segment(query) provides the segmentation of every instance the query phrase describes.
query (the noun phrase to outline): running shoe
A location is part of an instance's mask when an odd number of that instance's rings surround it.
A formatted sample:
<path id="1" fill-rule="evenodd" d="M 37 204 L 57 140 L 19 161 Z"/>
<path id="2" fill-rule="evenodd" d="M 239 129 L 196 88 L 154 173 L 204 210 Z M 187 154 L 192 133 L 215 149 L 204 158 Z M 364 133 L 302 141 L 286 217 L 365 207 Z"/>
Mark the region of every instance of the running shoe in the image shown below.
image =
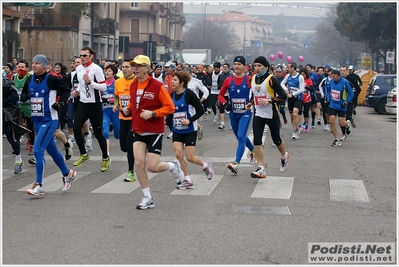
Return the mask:
<path id="1" fill-rule="evenodd" d="M 174 175 L 176 184 L 181 184 L 184 180 L 184 174 L 182 170 L 181 169 L 180 162 L 176 159 L 175 158 L 172 162 L 174 165 L 170 172 Z"/>
<path id="2" fill-rule="evenodd" d="M 346 120 L 346 122 L 348 125 L 348 127 L 346 129 L 346 134 L 349 135 L 350 135 L 350 134 L 352 131 L 352 125 L 350 121 L 351 120 Z"/>
<path id="3" fill-rule="evenodd" d="M 62 188 L 62 191 L 66 191 L 69 190 L 72 184 L 72 182 L 75 178 L 77 174 L 77 172 L 73 170 L 70 170 L 67 176 L 63 176 L 62 178 L 64 185 Z"/>
<path id="4" fill-rule="evenodd" d="M 26 146 L 26 150 L 29 150 L 31 145 L 30 142 L 31 141 L 28 141 Z M 20 140 L 20 145 L 22 143 Z M 21 141 L 21 138 L 20 139 Z"/>
<path id="5" fill-rule="evenodd" d="M 109 171 L 109 167 L 112 161 L 109 156 L 108 159 L 104 160 L 103 158 L 102 163 L 101 172 L 104 172 Z"/>
<path id="6" fill-rule="evenodd" d="M 304 132 L 307 133 L 309 132 L 309 128 L 307 124 L 303 125 L 306 126 L 304 128 Z"/>
<path id="7" fill-rule="evenodd" d="M 297 140 L 299 138 L 298 133 L 298 131 L 293 131 L 292 135 L 292 139 L 295 140 Z"/>
<path id="8" fill-rule="evenodd" d="M 266 178 L 266 172 L 263 167 L 257 167 L 256 171 L 252 172 L 251 175 L 252 178 L 256 178 L 261 179 Z"/>
<path id="9" fill-rule="evenodd" d="M 76 141 L 74 135 L 69 135 L 68 140 L 69 141 L 72 143 L 75 143 Z"/>
<path id="10" fill-rule="evenodd" d="M 90 159 L 89 155 L 85 156 L 84 155 L 80 155 L 78 158 L 78 160 L 73 163 L 73 166 L 81 166 L 84 162 L 89 160 Z"/>
<path id="11" fill-rule="evenodd" d="M 28 155 L 34 155 L 34 145 L 29 145 L 29 148 Z"/>
<path id="12" fill-rule="evenodd" d="M 344 134 L 340 139 L 340 141 L 347 141 L 347 134 Z"/>
<path id="13" fill-rule="evenodd" d="M 303 132 L 303 128 L 302 124 L 299 124 L 296 131 L 300 133 L 302 130 Z"/>
<path id="14" fill-rule="evenodd" d="M 124 182 L 134 182 L 136 179 L 136 177 L 134 173 L 132 172 L 134 171 L 128 171 L 126 174 L 125 179 L 124 177 Z"/>
<path id="15" fill-rule="evenodd" d="M 203 127 L 204 126 L 200 125 L 198 131 L 198 140 L 202 140 L 203 138 L 203 133 L 204 135 L 203 131 Z"/>
<path id="16" fill-rule="evenodd" d="M 207 168 L 206 166 L 203 170 L 205 173 L 208 180 L 211 180 L 212 179 L 214 175 L 214 171 L 210 162 L 209 161 L 205 161 L 205 162 L 207 166 Z"/>
<path id="17" fill-rule="evenodd" d="M 318 118 L 317 125 L 321 125 L 321 120 L 319 119 Z"/>
<path id="18" fill-rule="evenodd" d="M 254 152 L 250 152 L 249 157 L 250 155 L 250 164 L 256 164 L 257 161 L 256 160 Z"/>
<path id="19" fill-rule="evenodd" d="M 72 157 L 73 153 L 73 144 L 69 139 L 67 142 L 68 146 L 65 146 L 65 159 L 68 160 Z"/>
<path id="20" fill-rule="evenodd" d="M 18 162 L 15 162 L 14 170 L 14 174 L 18 174 L 22 172 L 22 167 L 24 162 L 22 161 Z"/>
<path id="21" fill-rule="evenodd" d="M 230 123 L 229 128 L 229 130 L 232 130 L 232 127 Z"/>
<path id="22" fill-rule="evenodd" d="M 335 139 L 333 143 L 332 142 L 331 146 L 336 146 L 334 147 L 341 146 L 341 143 L 339 139 Z"/>
<path id="23" fill-rule="evenodd" d="M 312 122 L 311 127 L 312 128 L 314 129 L 315 128 L 315 124 L 316 123 Z"/>
<path id="24" fill-rule="evenodd" d="M 172 131 L 168 134 L 167 139 L 171 139 L 173 136 L 173 132 Z"/>
<path id="25" fill-rule="evenodd" d="M 225 127 L 224 123 L 220 122 L 218 128 L 219 129 L 225 129 Z"/>
<path id="26" fill-rule="evenodd" d="M 32 165 L 36 165 L 36 159 L 34 158 L 32 158 L 28 160 L 28 163 Z"/>
<path id="27" fill-rule="evenodd" d="M 146 196 L 145 195 L 142 199 L 142 202 L 136 206 L 136 210 L 137 209 L 145 210 L 150 208 L 154 208 L 154 202 L 153 198 L 150 198 Z"/>
<path id="28" fill-rule="evenodd" d="M 32 189 L 28 189 L 27 192 L 28 194 L 36 196 L 43 195 L 44 193 L 43 187 L 36 182 L 33 185 Z"/>
<path id="29" fill-rule="evenodd" d="M 326 124 L 326 131 L 331 131 L 330 124 Z"/>
<path id="30" fill-rule="evenodd" d="M 216 116 L 215 114 L 213 121 L 213 123 L 216 123 L 218 118 L 217 114 Z"/>
<path id="31" fill-rule="evenodd" d="M 177 185 L 177 189 L 179 190 L 192 189 L 194 188 L 193 182 L 192 181 L 184 180 L 181 184 Z"/>
<path id="32" fill-rule="evenodd" d="M 288 163 L 289 159 L 290 156 L 288 152 L 285 152 L 285 154 L 283 158 L 281 158 L 281 163 L 280 170 L 281 172 L 285 172 L 288 168 L 289 162 Z"/>
<path id="33" fill-rule="evenodd" d="M 323 128 L 324 131 L 328 131 L 328 127 L 327 129 L 328 124 L 325 124 Z"/>
<path id="34" fill-rule="evenodd" d="M 92 134 L 90 130 L 87 135 L 86 133 L 85 136 L 85 142 L 86 152 L 88 152 L 93 149 L 92 144 Z"/>
<path id="35" fill-rule="evenodd" d="M 356 128 L 356 122 L 354 117 L 352 115 L 350 122 L 351 120 L 351 124 L 353 128 Z"/>
<path id="36" fill-rule="evenodd" d="M 239 166 L 239 164 L 235 162 L 230 163 L 228 165 L 228 169 L 232 170 L 230 171 L 233 172 L 234 174 L 238 174 Z"/>

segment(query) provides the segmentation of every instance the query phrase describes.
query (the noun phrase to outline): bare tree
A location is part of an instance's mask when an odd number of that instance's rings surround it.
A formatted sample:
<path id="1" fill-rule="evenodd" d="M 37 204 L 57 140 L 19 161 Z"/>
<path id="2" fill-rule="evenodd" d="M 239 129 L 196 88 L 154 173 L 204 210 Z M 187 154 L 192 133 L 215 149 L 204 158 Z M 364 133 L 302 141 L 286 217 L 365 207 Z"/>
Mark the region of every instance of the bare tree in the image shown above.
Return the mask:
<path id="1" fill-rule="evenodd" d="M 233 29 L 224 21 L 211 21 L 208 20 L 204 21 L 198 21 L 193 24 L 183 35 L 183 39 L 185 43 L 185 48 L 190 49 L 211 49 L 212 59 L 217 59 L 220 57 L 224 57 L 225 54 L 235 54 L 242 49 L 242 45 L 239 37 L 235 34 Z"/>
<path id="2" fill-rule="evenodd" d="M 316 29 L 316 33 L 311 45 L 313 53 L 320 56 L 322 59 L 323 63 L 328 63 L 334 64 L 338 66 L 346 64 L 348 60 L 350 64 L 355 64 L 357 60 L 361 53 L 365 51 L 365 45 L 357 42 L 350 41 L 348 37 L 342 36 L 339 31 L 335 28 L 334 23 L 337 17 L 336 12 L 336 8 L 332 7 L 323 20 L 317 25 Z"/>

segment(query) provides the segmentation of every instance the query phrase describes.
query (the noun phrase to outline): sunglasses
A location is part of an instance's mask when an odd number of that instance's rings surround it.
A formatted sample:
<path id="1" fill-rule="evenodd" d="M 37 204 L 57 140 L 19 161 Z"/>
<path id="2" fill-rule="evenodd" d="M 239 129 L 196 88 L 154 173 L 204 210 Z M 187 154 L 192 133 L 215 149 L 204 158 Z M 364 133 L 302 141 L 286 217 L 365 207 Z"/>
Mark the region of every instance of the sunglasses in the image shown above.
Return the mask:
<path id="1" fill-rule="evenodd" d="M 80 57 L 86 57 L 92 54 L 80 54 Z"/>

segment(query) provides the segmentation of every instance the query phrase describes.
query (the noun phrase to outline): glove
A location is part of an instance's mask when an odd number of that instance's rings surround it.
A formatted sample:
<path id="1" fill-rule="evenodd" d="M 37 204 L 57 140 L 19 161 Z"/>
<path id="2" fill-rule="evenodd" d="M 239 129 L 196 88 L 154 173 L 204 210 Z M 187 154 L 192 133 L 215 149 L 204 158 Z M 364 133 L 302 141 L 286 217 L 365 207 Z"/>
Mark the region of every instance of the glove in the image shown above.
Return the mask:
<path id="1" fill-rule="evenodd" d="M 54 109 L 57 111 L 60 111 L 61 109 L 65 104 L 64 102 L 57 102 L 53 104 L 52 107 Z"/>
<path id="2" fill-rule="evenodd" d="M 27 94 L 22 93 L 20 99 L 21 102 L 27 102 L 29 99 L 29 95 Z"/>
<path id="3" fill-rule="evenodd" d="M 231 111 L 232 109 L 232 107 L 230 103 L 225 103 L 225 110 L 227 111 Z"/>
<path id="4" fill-rule="evenodd" d="M 347 102 L 346 101 L 341 104 L 341 108 L 345 108 L 347 106 Z"/>

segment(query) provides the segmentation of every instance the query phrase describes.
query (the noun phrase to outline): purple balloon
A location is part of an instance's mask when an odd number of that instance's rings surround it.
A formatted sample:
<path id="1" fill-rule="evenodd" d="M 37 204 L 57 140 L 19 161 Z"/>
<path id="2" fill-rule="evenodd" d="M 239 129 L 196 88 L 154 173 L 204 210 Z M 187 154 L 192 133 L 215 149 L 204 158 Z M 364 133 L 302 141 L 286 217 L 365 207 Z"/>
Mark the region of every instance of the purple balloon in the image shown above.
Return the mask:
<path id="1" fill-rule="evenodd" d="M 273 61 L 275 60 L 275 55 L 273 54 L 270 55 L 270 60 Z"/>
<path id="2" fill-rule="evenodd" d="M 292 62 L 292 57 L 291 56 L 287 56 L 286 59 L 288 63 Z"/>
<path id="3" fill-rule="evenodd" d="M 283 52 L 279 51 L 278 54 L 278 56 L 281 60 L 283 57 Z"/>
<path id="4" fill-rule="evenodd" d="M 300 62 L 304 62 L 304 57 L 303 56 L 299 56 L 298 59 Z"/>

